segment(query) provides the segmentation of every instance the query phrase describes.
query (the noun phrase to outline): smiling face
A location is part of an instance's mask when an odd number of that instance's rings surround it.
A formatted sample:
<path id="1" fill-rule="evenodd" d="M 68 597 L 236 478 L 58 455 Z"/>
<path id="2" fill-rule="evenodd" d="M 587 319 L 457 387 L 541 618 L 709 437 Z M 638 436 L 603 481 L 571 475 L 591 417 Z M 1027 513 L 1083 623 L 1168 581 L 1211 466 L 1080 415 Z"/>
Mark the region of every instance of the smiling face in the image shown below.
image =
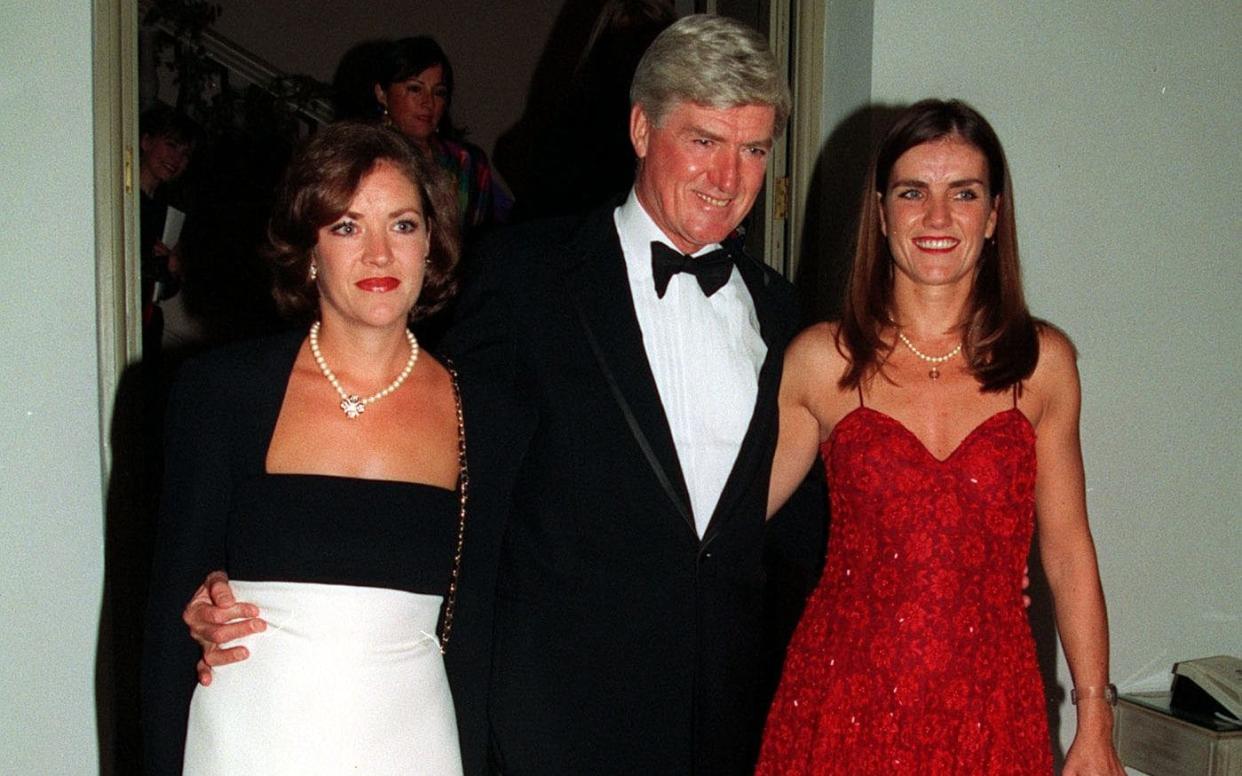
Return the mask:
<path id="1" fill-rule="evenodd" d="M 437 63 L 407 79 L 390 84 L 385 88 L 378 84 L 374 87 L 377 100 L 387 109 L 390 118 L 399 131 L 421 145 L 426 145 L 431 137 L 437 130 L 447 108 L 449 93 L 442 66 Z"/>
<path id="2" fill-rule="evenodd" d="M 140 161 L 140 173 L 144 183 L 149 182 L 156 186 L 173 181 L 180 177 L 188 165 L 191 153 L 191 145 L 186 141 L 164 135 L 142 135 L 140 139 L 141 156 Z"/>
<path id="3" fill-rule="evenodd" d="M 317 269 L 321 317 L 326 321 L 382 328 L 404 326 L 421 290 L 430 241 L 422 200 L 416 187 L 395 165 L 381 160 L 361 180 L 345 213 L 319 230 L 312 257 Z"/>
<path id="4" fill-rule="evenodd" d="M 639 163 L 634 189 L 643 207 L 679 251 L 689 254 L 726 238 L 748 214 L 762 186 L 769 152 L 773 141 L 775 114 L 773 106 L 748 105 L 719 109 L 682 101 L 669 110 L 657 127 L 640 105 L 631 111 L 631 138 Z"/>
<path id="5" fill-rule="evenodd" d="M 898 157 L 890 172 L 887 190 L 881 193 L 880 221 L 897 269 L 895 277 L 899 283 L 910 282 L 921 285 L 947 285 L 973 282 L 974 272 L 986 241 L 996 229 L 998 196 L 989 191 L 987 159 L 981 151 L 958 136 L 951 135 L 914 146 Z"/>

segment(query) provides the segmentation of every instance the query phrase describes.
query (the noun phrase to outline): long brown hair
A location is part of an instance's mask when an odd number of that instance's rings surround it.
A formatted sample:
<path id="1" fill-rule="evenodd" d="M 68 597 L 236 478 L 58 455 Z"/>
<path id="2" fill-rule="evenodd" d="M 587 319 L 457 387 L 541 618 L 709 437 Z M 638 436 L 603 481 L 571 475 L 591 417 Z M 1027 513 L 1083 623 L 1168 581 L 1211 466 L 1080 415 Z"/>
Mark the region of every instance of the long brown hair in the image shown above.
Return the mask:
<path id="1" fill-rule="evenodd" d="M 838 384 L 848 390 L 881 369 L 893 346 L 880 337 L 884 328 L 896 326 L 892 316 L 894 264 L 888 243 L 880 228 L 880 214 L 893 166 L 907 149 L 945 137 L 957 137 L 981 151 L 988 162 L 988 197 L 999 197 L 996 229 L 991 240 L 986 241 L 976 268 L 968 306 L 959 324 L 963 334 L 963 353 L 969 368 L 985 391 L 1000 391 L 1030 376 L 1038 359 L 1038 323 L 1029 313 L 1022 290 L 1012 190 L 1005 153 L 992 127 L 977 111 L 961 101 L 929 99 L 912 105 L 901 114 L 885 136 L 871 164 L 864 190 L 855 252 L 836 343 L 851 363 Z"/>

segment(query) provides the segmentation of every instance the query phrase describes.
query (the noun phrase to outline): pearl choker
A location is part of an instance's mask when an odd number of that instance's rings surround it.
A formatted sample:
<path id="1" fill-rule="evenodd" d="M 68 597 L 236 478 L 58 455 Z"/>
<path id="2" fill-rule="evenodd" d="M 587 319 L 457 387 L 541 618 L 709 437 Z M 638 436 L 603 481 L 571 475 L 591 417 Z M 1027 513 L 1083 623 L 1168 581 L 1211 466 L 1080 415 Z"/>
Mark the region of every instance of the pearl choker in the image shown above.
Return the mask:
<path id="1" fill-rule="evenodd" d="M 918 358 L 932 365 L 927 376 L 934 380 L 940 377 L 939 365 L 945 363 L 960 353 L 962 346 L 961 342 L 951 351 L 941 356 L 930 356 L 923 353 L 915 347 L 911 341 L 903 334 L 905 333 L 898 331 L 898 337 L 903 344 Z"/>
<path id="2" fill-rule="evenodd" d="M 380 391 L 364 399 L 354 394 L 348 394 L 342 386 L 339 380 L 327 364 L 319 348 L 318 336 L 321 322 L 317 321 L 311 325 L 309 333 L 309 345 L 312 356 L 324 376 L 333 387 L 341 398 L 340 407 L 348 418 L 355 419 L 365 411 L 366 406 L 381 399 L 397 390 L 409 376 L 419 356 L 419 346 L 413 333 L 407 329 L 405 333 L 410 347 L 410 355 L 403 369 L 392 383 Z"/>

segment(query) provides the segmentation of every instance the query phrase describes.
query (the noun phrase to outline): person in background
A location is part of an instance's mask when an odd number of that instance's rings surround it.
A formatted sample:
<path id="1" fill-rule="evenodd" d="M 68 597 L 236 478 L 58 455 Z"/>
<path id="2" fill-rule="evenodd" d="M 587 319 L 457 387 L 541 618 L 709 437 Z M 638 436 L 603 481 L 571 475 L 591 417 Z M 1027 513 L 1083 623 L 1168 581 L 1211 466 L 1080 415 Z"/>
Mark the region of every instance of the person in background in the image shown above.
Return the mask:
<path id="1" fill-rule="evenodd" d="M 452 193 L 423 157 L 394 132 L 374 124 L 342 123 L 321 128 L 290 163 L 268 228 L 276 296 L 284 311 L 305 324 L 285 333 L 220 349 L 185 363 L 170 399 L 166 469 L 147 619 L 142 706 L 148 774 L 240 774 L 461 774 L 461 760 L 454 706 L 442 657 L 452 632 L 466 521 L 465 441 L 456 379 L 448 367 L 421 351 L 408 322 L 443 305 L 455 289 L 453 271 L 460 253 Z M 206 573 L 227 571 L 239 593 L 263 608 L 262 633 L 234 646 L 254 653 L 249 661 L 218 669 L 212 686 L 194 691 L 198 646 L 186 634 L 181 611 Z"/>
<path id="2" fill-rule="evenodd" d="M 678 18 L 672 0 L 609 0 L 602 6 L 573 74 L 567 93 L 561 95 L 555 111 L 542 117 L 541 126 L 532 133 L 527 186 L 515 206 L 514 217 L 522 220 L 584 213 L 623 197 L 633 181 L 636 160 L 627 129 L 630 106 L 629 89 L 637 64 L 654 38 Z"/>
<path id="3" fill-rule="evenodd" d="M 1110 739 L 1113 719 L 1105 607 L 1087 515 L 1079 426 L 1080 389 L 1073 345 L 1059 329 L 1030 315 L 1021 288 L 1012 185 L 1001 144 L 987 120 L 961 101 L 925 100 L 907 109 L 884 138 L 870 168 L 842 320 L 814 326 L 798 336 L 787 351 L 780 395 L 780 433 L 772 475 L 769 512 L 780 506 L 822 454 L 832 500 L 827 563 L 789 647 L 783 676 L 767 722 L 758 774 L 834 776 L 1048 776 L 1052 771 L 1044 693 L 1022 595 L 1024 567 L 1035 527 L 1066 658 L 1073 676 L 1078 728 L 1062 772 L 1068 776 L 1124 776 Z"/>
<path id="4" fill-rule="evenodd" d="M 456 185 L 464 241 L 469 244 L 476 235 L 490 226 L 505 220 L 510 202 L 494 180 L 491 167 L 483 150 L 464 140 L 462 131 L 453 124 L 450 111 L 455 85 L 451 63 L 436 41 L 426 35 L 397 40 L 379 49 L 376 76 L 370 87 L 382 118 L 409 139 L 425 154 L 451 175 Z"/>
<path id="5" fill-rule="evenodd" d="M 166 245 L 164 239 L 166 224 L 170 219 L 180 220 L 185 218 L 185 205 L 170 194 L 170 188 L 185 172 L 190 162 L 199 129 L 193 121 L 168 106 L 157 104 L 142 113 L 139 119 L 140 144 L 139 165 L 140 212 L 140 292 L 143 315 L 143 334 L 144 356 L 150 358 L 159 353 L 163 329 L 163 316 L 158 303 L 175 295 L 179 287 L 176 245 Z"/>
<path id="6" fill-rule="evenodd" d="M 337 63 L 332 82 L 332 106 L 336 120 L 352 120 L 374 122 L 383 119 L 384 107 L 377 102 L 374 87 L 379 80 L 386 50 L 393 44 L 390 39 L 372 39 L 362 41 L 350 47 Z"/>

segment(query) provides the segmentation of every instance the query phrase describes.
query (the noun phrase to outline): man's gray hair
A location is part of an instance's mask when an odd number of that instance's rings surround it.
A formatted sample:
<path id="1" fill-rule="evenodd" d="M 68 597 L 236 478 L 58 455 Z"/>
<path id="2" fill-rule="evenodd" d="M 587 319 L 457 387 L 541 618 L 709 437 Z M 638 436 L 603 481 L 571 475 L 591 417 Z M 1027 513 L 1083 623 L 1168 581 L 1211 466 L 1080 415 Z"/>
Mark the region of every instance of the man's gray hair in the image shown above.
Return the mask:
<path id="1" fill-rule="evenodd" d="M 771 53 L 765 38 L 751 27 L 727 17 L 699 14 L 682 18 L 663 31 L 652 43 L 638 64 L 630 90 L 631 104 L 641 106 L 654 126 L 660 126 L 667 113 L 679 102 L 689 102 L 720 109 L 749 105 L 765 105 L 775 108 L 774 137 L 783 133 L 790 110 L 790 94 L 787 82 Z"/>

